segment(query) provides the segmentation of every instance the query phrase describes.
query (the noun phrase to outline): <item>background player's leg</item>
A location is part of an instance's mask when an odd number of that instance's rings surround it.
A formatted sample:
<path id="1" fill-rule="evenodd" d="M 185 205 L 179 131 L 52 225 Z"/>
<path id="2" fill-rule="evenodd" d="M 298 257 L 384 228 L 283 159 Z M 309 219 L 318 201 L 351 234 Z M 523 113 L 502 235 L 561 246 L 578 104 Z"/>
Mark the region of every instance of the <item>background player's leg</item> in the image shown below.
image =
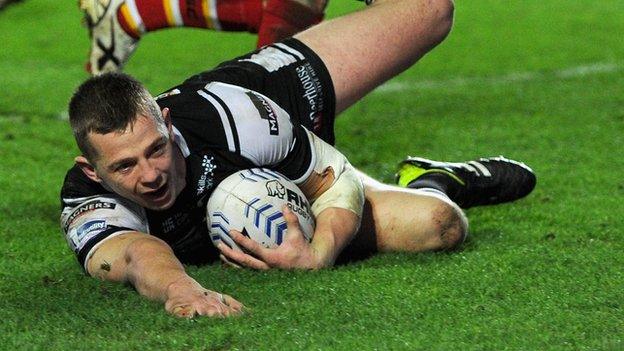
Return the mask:
<path id="1" fill-rule="evenodd" d="M 384 184 L 360 173 L 365 186 L 365 192 L 366 202 L 360 231 L 362 237 L 357 237 L 353 241 L 375 238 L 377 250 L 383 252 L 397 251 L 410 252 L 451 249 L 462 243 L 467 234 L 468 226 L 467 220 L 461 209 L 450 200 L 442 193 L 434 191 L 406 189 Z M 353 245 L 358 246 L 359 242 Z"/>
<path id="2" fill-rule="evenodd" d="M 315 24 L 319 23 L 323 18 L 327 0 L 265 0 L 261 22 L 258 31 L 258 39 L 257 46 L 259 47 L 273 43 L 289 37 Z"/>
<path id="3" fill-rule="evenodd" d="M 244 31 L 257 32 L 262 18 L 263 0 L 124 0 L 116 11 L 120 23 L 127 33 L 137 38 L 146 33 L 164 28 L 177 27 L 191 27 L 230 31 Z"/>
<path id="4" fill-rule="evenodd" d="M 227 31 L 246 31 L 259 34 L 258 46 L 266 45 L 288 37 L 317 23 L 322 20 L 326 1 L 322 0 L 151 0 L 127 0 L 119 6 L 118 14 L 120 23 L 129 34 L 138 39 L 144 33 L 164 28 L 177 27 L 189 27 L 204 28 Z"/>
<path id="5" fill-rule="evenodd" d="M 95 75 L 110 71 L 120 71 L 135 50 L 141 36 L 148 32 L 171 27 L 193 27 L 227 31 L 247 31 L 259 34 L 258 45 L 268 44 L 285 38 L 318 22 L 322 19 L 324 7 L 326 0 L 80 0 L 80 7 L 84 11 L 91 38 L 91 48 L 87 70 Z"/>
<path id="6" fill-rule="evenodd" d="M 412 65 L 426 53 L 443 40 L 450 30 L 452 22 L 453 3 L 449 0 L 378 0 L 372 6 L 360 11 L 322 23 L 296 35 L 297 38 L 313 49 L 321 58 L 328 68 L 334 84 L 336 95 L 336 112 L 338 113 L 347 108 L 373 89 Z"/>

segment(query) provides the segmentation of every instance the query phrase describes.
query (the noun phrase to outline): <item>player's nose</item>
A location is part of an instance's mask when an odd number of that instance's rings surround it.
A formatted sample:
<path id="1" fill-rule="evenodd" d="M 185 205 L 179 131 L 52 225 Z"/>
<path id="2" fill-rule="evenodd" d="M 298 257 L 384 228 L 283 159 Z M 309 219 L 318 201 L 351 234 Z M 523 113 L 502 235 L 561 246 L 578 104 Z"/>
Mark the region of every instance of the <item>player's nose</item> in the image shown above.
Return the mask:
<path id="1" fill-rule="evenodd" d="M 162 172 L 154 165 L 147 161 L 140 163 L 141 170 L 140 175 L 140 182 L 144 185 L 148 187 L 157 187 L 161 185 L 162 177 Z"/>

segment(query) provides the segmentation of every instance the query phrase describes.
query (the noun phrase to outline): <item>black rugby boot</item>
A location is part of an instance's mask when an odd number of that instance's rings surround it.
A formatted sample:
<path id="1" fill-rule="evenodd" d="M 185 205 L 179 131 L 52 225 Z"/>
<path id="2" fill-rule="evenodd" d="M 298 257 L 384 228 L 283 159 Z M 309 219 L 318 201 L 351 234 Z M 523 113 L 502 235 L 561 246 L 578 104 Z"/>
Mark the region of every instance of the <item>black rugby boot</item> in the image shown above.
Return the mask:
<path id="1" fill-rule="evenodd" d="M 413 188 L 435 188 L 445 193 L 462 208 L 468 208 L 476 206 L 491 205 L 513 201 L 526 196 L 533 190 L 536 184 L 536 177 L 531 169 L 523 163 L 500 157 L 485 158 L 460 163 L 440 162 L 417 157 L 409 157 L 400 164 L 396 177 L 397 183 L 401 186 Z"/>

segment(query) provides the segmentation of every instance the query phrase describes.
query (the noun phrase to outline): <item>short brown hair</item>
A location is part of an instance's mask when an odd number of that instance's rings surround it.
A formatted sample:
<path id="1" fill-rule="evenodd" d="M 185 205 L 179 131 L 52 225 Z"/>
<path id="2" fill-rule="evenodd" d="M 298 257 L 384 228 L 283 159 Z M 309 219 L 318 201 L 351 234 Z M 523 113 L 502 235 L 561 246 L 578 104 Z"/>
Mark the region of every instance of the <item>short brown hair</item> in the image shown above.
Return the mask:
<path id="1" fill-rule="evenodd" d="M 89 161 L 95 161 L 98 155 L 96 150 L 89 140 L 88 134 L 92 132 L 100 134 L 105 134 L 116 131 L 122 131 L 133 124 L 139 114 L 154 118 L 162 123 L 162 117 L 160 109 L 145 87 L 138 81 L 127 74 L 119 73 L 107 73 L 102 75 L 90 78 L 80 85 L 72 97 L 69 104 L 69 118 L 74 137 L 81 152 Z"/>

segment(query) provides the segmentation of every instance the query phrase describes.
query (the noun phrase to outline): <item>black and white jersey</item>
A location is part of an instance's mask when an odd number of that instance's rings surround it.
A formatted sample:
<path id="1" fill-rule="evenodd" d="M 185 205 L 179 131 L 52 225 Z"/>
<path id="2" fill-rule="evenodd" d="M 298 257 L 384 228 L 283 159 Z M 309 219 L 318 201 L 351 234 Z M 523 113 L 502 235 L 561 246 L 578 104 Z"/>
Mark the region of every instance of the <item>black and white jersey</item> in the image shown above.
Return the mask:
<path id="1" fill-rule="evenodd" d="M 217 251 L 210 242 L 205 216 L 205 205 L 216 184 L 238 170 L 262 166 L 278 171 L 297 183 L 306 179 L 312 171 L 315 160 L 315 153 L 308 136 L 307 129 L 331 144 L 334 138 L 333 127 L 335 100 L 331 79 L 321 60 L 307 47 L 294 38 L 259 49 L 251 54 L 223 63 L 215 69 L 194 76 L 156 98 L 160 107 L 170 109 L 175 141 L 186 160 L 186 186 L 171 208 L 163 211 L 148 210 L 106 189 L 100 184 L 91 180 L 76 166 L 68 170 L 61 193 L 62 212 L 61 225 L 69 245 L 84 268 L 90 252 L 105 239 L 129 231 L 140 231 L 159 237 L 169 244 L 182 263 L 199 264 L 218 258 Z"/>

